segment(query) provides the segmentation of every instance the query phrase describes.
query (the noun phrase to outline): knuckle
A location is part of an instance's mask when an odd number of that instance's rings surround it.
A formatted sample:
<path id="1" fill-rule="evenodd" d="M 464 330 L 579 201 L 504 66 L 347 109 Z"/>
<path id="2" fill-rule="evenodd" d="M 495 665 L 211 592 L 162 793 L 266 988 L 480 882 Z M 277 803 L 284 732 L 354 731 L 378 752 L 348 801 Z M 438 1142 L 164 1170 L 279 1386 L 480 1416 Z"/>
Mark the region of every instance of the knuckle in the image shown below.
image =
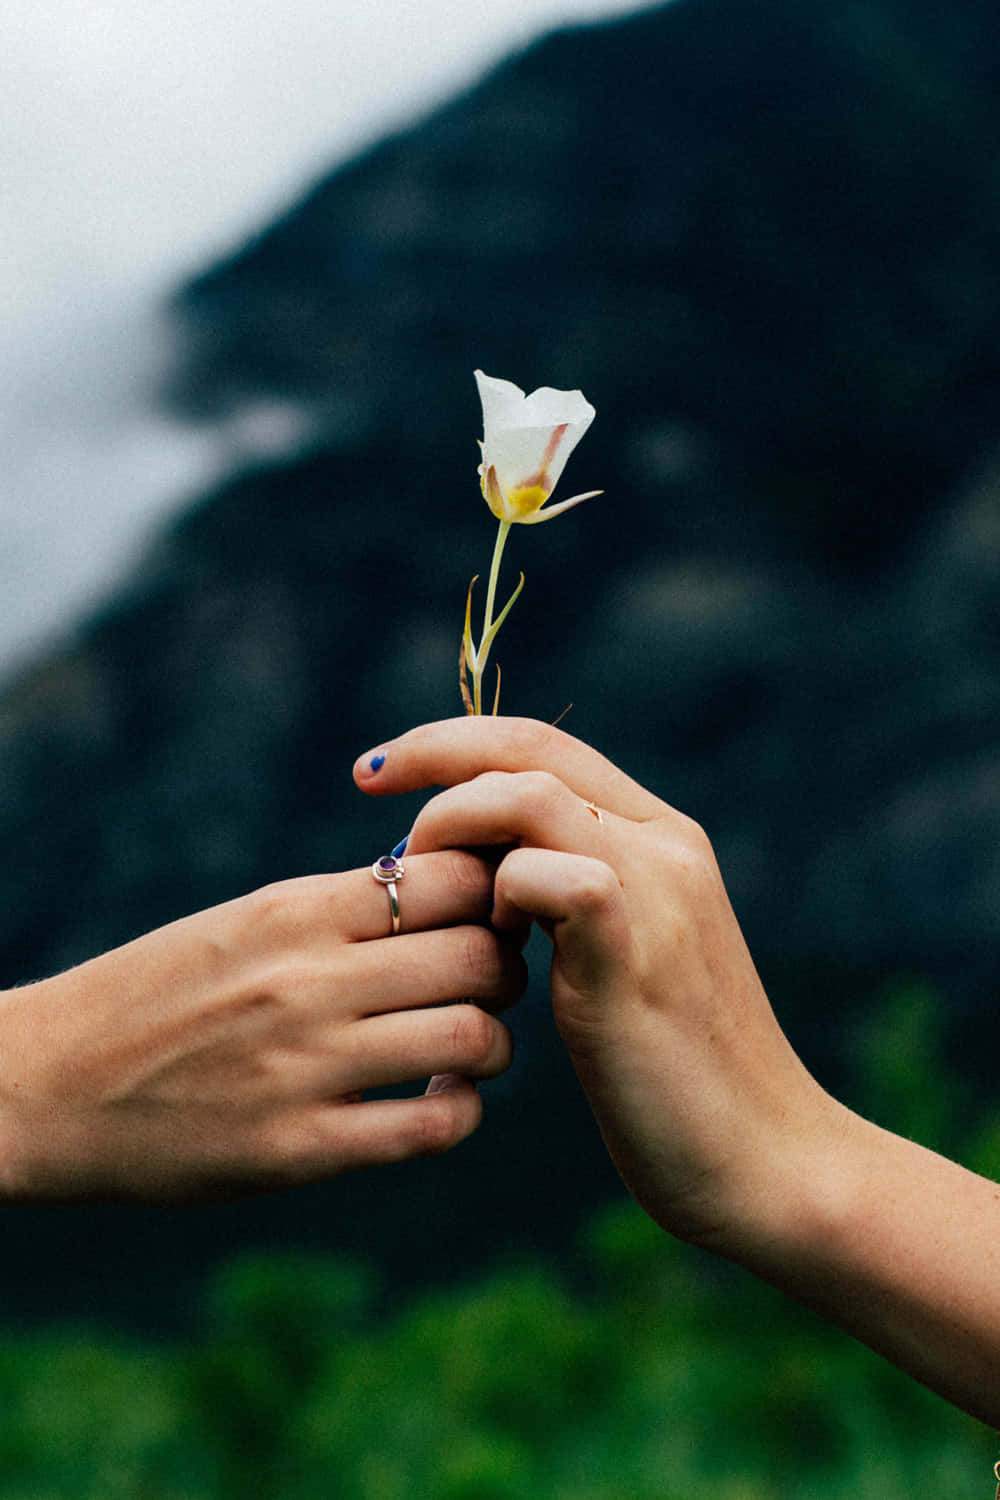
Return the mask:
<path id="1" fill-rule="evenodd" d="M 693 819 L 684 817 L 678 833 L 677 844 L 677 860 L 696 881 L 712 880 L 716 879 L 717 865 L 714 850 L 711 842 L 703 827 Z"/>
<path id="2" fill-rule="evenodd" d="M 544 808 L 550 805 L 565 789 L 559 779 L 552 773 L 545 770 L 534 770 L 521 773 L 518 779 L 519 790 L 522 797 L 528 804 L 536 808 Z"/>
<path id="3" fill-rule="evenodd" d="M 679 814 L 680 826 L 680 835 L 683 842 L 692 852 L 713 857 L 712 845 L 708 835 L 703 826 L 694 819 L 684 814 Z"/>
<path id="4" fill-rule="evenodd" d="M 459 1141 L 466 1132 L 459 1098 L 448 1090 L 425 1097 L 422 1106 L 413 1123 L 411 1145 L 415 1155 L 436 1155 L 444 1153 Z"/>
<path id="5" fill-rule="evenodd" d="M 659 832 L 657 851 L 671 885 L 688 903 L 696 906 L 707 900 L 722 882 L 713 846 L 705 830 L 693 819 L 677 813 Z"/>
<path id="6" fill-rule="evenodd" d="M 521 763 L 550 762 L 557 751 L 562 734 L 553 727 L 540 721 L 521 717 L 500 719 L 508 748 Z"/>
<path id="7" fill-rule="evenodd" d="M 484 928 L 472 926 L 463 929 L 463 965 L 470 982 L 488 988 L 495 983 L 501 968 L 501 960 L 498 939 Z"/>
<path id="8" fill-rule="evenodd" d="M 593 915 L 605 910 L 617 903 L 621 897 L 621 887 L 618 877 L 607 863 L 594 859 L 581 862 L 575 875 L 572 888 L 566 892 L 567 898 L 578 912 Z"/>
<path id="9" fill-rule="evenodd" d="M 512 776 L 511 772 L 500 770 L 489 770 L 481 772 L 474 777 L 471 784 L 478 790 L 484 792 L 488 795 L 501 794 L 510 786 Z"/>
<path id="10" fill-rule="evenodd" d="M 467 1004 L 455 1005 L 452 1019 L 451 1044 L 453 1061 L 471 1067 L 481 1067 L 489 1061 L 495 1049 L 496 1022 L 487 1013 L 475 1006 Z"/>
<path id="11" fill-rule="evenodd" d="M 272 934 L 285 933 L 298 924 L 299 916 L 299 881 L 283 881 L 270 884 L 250 893 L 241 900 L 244 916 L 253 930 Z"/>
<path id="12" fill-rule="evenodd" d="M 483 860 L 464 850 L 447 850 L 442 853 L 445 883 L 459 895 L 468 895 L 485 903 L 489 901 L 492 882 L 491 872 Z"/>

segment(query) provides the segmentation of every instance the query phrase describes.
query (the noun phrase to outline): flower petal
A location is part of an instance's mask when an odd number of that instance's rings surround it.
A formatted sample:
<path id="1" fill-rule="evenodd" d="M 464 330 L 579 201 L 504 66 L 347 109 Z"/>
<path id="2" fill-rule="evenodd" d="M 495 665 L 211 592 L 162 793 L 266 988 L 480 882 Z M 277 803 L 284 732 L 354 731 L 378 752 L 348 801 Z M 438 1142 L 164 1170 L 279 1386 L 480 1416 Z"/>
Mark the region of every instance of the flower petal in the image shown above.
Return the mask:
<path id="1" fill-rule="evenodd" d="M 483 411 L 484 423 L 484 433 L 488 433 L 491 427 L 504 427 L 512 421 L 516 422 L 518 413 L 527 399 L 523 390 L 511 382 L 488 376 L 478 370 L 474 372 Z"/>
<path id="2" fill-rule="evenodd" d="M 517 517 L 524 524 L 536 524 L 545 521 L 586 500 L 601 495 L 604 491 L 594 491 L 580 494 L 560 502 L 554 505 L 541 508 L 530 515 Z"/>
<path id="3" fill-rule="evenodd" d="M 580 428 L 580 437 L 595 417 L 595 410 L 579 390 L 561 391 L 542 386 L 525 398 L 521 411 L 520 421 L 525 425 L 548 425 L 553 427 L 564 424 Z"/>

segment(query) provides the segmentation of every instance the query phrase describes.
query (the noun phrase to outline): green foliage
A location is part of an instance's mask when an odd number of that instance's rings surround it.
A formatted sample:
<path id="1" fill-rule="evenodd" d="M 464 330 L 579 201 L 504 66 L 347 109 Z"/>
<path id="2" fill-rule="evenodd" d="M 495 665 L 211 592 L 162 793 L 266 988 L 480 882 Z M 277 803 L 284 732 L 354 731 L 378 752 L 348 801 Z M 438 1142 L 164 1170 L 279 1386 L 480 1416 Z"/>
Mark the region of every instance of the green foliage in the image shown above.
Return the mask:
<path id="1" fill-rule="evenodd" d="M 572 1281 L 541 1263 L 515 1265 L 385 1312 L 363 1267 L 287 1256 L 244 1259 L 221 1272 L 208 1290 L 204 1334 L 189 1346 L 143 1347 L 74 1332 L 0 1340 L 0 1500 L 458 1500 L 791 1500 L 908 1500 L 913 1494 L 986 1495 L 996 1439 L 865 1349 L 737 1270 L 674 1242 L 628 1201 L 591 1223 L 580 1244 Z M 889 991 L 858 1049 L 858 1074 L 871 1113 L 937 1146 L 973 1132 L 965 1157 L 987 1171 L 1000 1166 L 1000 1120 L 974 1122 L 935 1057 L 939 1002 L 927 988 L 909 983 Z"/>
<path id="2" fill-rule="evenodd" d="M 856 1344 L 743 1275 L 670 1241 L 629 1203 L 592 1225 L 581 1251 L 590 1276 L 585 1294 L 538 1266 L 515 1267 L 484 1281 L 423 1298 L 397 1315 L 361 1329 L 365 1282 L 342 1265 L 272 1259 L 234 1266 L 213 1287 L 211 1327 L 194 1347 L 140 1350 L 97 1337 L 8 1338 L 0 1348 L 0 1492 L 5 1500 L 222 1500 L 251 1494 L 264 1500 L 425 1500 L 707 1500 L 722 1493 L 747 1499 L 905 1500 L 918 1484 L 929 1493 L 979 1494 L 992 1462 L 991 1436 Z"/>
<path id="3" fill-rule="evenodd" d="M 176 1359 L 166 1352 L 71 1333 L 4 1339 L 0 1345 L 0 1495 L 9 1500 L 131 1500 L 140 1495 L 151 1500 L 181 1500 L 200 1492 L 187 1486 L 187 1456 L 177 1439 L 186 1414 L 178 1388 Z"/>
<path id="4" fill-rule="evenodd" d="M 929 986 L 912 980 L 888 987 L 858 1039 L 856 1059 L 859 1091 L 865 1108 L 877 1122 L 889 1124 L 894 1131 L 931 1148 L 954 1154 L 960 1150 L 968 1127 L 961 1113 L 958 1082 L 943 1070 L 939 1062 L 943 1012 L 938 994 Z"/>
<path id="5" fill-rule="evenodd" d="M 330 1350 L 352 1340 L 373 1296 L 371 1282 L 362 1268 L 338 1262 L 319 1263 L 299 1257 L 260 1257 L 236 1262 L 218 1276 L 207 1298 L 209 1337 L 182 1362 L 182 1386 L 194 1448 L 210 1456 L 214 1485 L 210 1493 L 235 1500 L 247 1496 L 249 1476 L 256 1494 L 278 1494 L 299 1399 L 322 1375 Z"/>

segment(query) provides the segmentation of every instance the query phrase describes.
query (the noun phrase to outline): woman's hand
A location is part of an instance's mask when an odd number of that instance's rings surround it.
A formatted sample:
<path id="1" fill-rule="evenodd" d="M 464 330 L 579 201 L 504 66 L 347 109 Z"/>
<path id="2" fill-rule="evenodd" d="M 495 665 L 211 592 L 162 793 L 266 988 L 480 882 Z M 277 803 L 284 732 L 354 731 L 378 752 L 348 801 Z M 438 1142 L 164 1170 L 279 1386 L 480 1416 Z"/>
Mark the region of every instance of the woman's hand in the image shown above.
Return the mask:
<path id="1" fill-rule="evenodd" d="M 1000 1423 L 1000 1186 L 859 1117 L 824 1094 L 800 1063 L 778 1026 L 737 926 L 706 836 L 695 824 L 641 788 L 594 751 L 553 728 L 512 719 L 468 718 L 416 729 L 356 763 L 355 778 L 366 792 L 385 793 L 446 784 L 418 817 L 409 842 L 413 852 L 492 844 L 510 847 L 497 872 L 494 925 L 520 937 L 529 919 L 539 920 L 553 938 L 552 991 L 555 1013 L 614 1159 L 635 1196 L 663 1227 L 729 1257 L 821 1312 L 962 1408 L 994 1426 Z"/>
<path id="2" fill-rule="evenodd" d="M 358 761 L 354 775 L 364 791 L 379 795 L 441 783 L 452 788 L 431 799 L 416 821 L 407 847 L 413 852 L 491 845 L 512 846 L 497 871 L 493 921 L 497 930 L 520 936 L 532 918 L 548 929 L 554 945 L 551 980 L 555 1016 L 619 1172 L 638 1199 L 661 1224 L 686 1238 L 723 1248 L 737 1223 L 742 1234 L 748 1194 L 777 1211 L 776 1193 L 801 1167 L 815 1131 L 827 1131 L 839 1107 L 815 1084 L 786 1041 L 766 998 L 729 903 L 709 841 L 697 825 L 637 785 L 596 752 L 554 728 L 512 719 L 469 718 L 418 728 L 383 748 L 385 762 L 373 773 L 371 754 Z"/>
<path id="3" fill-rule="evenodd" d="M 449 1149 L 477 1127 L 482 1107 L 471 1080 L 500 1074 L 512 1059 L 509 1031 L 494 1015 L 524 991 L 524 965 L 516 946 L 489 931 L 493 870 L 470 853 L 442 852 L 408 859 L 399 890 L 401 930 L 391 937 L 389 901 L 369 869 L 286 881 L 162 928 L 62 975 L 0 994 L 0 1196 L 31 1199 L 91 1197 L 175 1201 L 273 1189 L 362 1167 Z M 362 1100 L 363 1091 L 436 1075 L 435 1091 L 420 1098 Z"/>

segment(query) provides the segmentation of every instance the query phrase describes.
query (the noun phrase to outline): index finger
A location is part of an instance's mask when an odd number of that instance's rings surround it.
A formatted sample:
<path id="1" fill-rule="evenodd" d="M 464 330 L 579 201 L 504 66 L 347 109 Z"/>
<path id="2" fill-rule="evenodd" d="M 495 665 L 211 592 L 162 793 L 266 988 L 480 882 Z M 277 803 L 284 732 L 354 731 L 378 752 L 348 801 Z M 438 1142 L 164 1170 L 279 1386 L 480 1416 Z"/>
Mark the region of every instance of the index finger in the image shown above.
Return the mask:
<path id="1" fill-rule="evenodd" d="M 667 810 L 665 804 L 589 746 L 553 726 L 525 718 L 471 716 L 422 725 L 360 757 L 354 767 L 355 782 L 367 794 L 380 795 L 411 791 L 430 786 L 453 786 L 491 770 L 514 772 L 544 770 L 553 774 L 578 795 L 619 816 L 640 822 L 659 817 Z"/>

